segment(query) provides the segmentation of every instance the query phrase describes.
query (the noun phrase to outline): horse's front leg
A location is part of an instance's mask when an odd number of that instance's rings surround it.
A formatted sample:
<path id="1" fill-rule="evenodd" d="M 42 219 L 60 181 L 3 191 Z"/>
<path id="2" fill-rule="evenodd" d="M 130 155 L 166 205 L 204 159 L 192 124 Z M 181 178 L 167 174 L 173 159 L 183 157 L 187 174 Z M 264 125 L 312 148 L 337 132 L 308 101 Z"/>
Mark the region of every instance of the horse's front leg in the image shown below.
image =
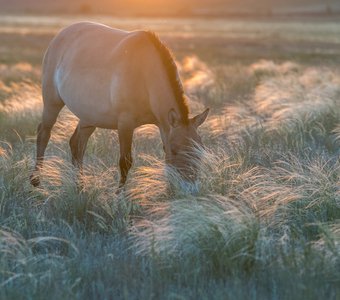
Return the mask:
<path id="1" fill-rule="evenodd" d="M 121 176 L 119 186 L 119 188 L 123 187 L 126 181 L 128 173 L 131 167 L 132 163 L 132 157 L 131 150 L 133 134 L 134 130 L 134 126 L 132 126 L 132 122 L 129 122 L 128 118 L 125 119 L 119 122 L 118 127 L 118 131 L 120 147 L 120 156 L 119 163 Z"/>

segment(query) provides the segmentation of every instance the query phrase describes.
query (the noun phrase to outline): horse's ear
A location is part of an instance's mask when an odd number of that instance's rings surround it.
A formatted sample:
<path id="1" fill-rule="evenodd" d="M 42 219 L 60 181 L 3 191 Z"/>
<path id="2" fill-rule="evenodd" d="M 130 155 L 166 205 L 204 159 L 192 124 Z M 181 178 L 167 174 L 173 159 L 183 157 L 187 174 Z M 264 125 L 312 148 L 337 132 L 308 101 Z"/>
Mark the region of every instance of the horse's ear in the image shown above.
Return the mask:
<path id="1" fill-rule="evenodd" d="M 191 122 L 196 128 L 200 126 L 206 119 L 208 115 L 210 109 L 208 107 L 205 111 L 200 114 L 196 116 L 191 119 Z"/>
<path id="2" fill-rule="evenodd" d="M 179 126 L 180 122 L 180 119 L 177 113 L 174 109 L 171 109 L 168 114 L 168 121 L 170 125 L 174 128 L 178 126 Z"/>

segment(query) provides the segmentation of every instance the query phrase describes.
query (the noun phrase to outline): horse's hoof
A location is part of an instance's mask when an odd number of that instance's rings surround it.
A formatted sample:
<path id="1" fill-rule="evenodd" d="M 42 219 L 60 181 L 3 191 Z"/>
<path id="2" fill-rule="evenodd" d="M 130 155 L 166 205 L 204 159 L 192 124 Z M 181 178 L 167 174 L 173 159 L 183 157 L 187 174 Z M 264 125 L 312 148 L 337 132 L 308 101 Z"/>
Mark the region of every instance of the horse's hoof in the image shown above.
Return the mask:
<path id="1" fill-rule="evenodd" d="M 40 182 L 39 175 L 31 174 L 30 177 L 30 181 L 32 186 L 36 187 L 40 186 Z"/>
<path id="2" fill-rule="evenodd" d="M 115 194 L 118 196 L 123 194 L 125 190 L 125 188 L 124 183 L 122 186 L 121 183 L 117 189 Z"/>
<path id="3" fill-rule="evenodd" d="M 122 188 L 117 188 L 116 192 L 115 193 L 118 197 L 122 192 Z"/>

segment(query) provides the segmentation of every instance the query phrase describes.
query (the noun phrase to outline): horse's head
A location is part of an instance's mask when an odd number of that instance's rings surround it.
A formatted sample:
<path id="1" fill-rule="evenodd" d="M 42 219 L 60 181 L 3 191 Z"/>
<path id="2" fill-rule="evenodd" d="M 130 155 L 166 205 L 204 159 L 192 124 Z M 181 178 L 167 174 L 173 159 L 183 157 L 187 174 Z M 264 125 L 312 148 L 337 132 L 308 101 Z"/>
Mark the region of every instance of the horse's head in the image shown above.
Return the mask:
<path id="1" fill-rule="evenodd" d="M 197 163 L 200 159 L 199 151 L 196 149 L 203 145 L 201 139 L 196 129 L 205 121 L 209 112 L 208 108 L 202 113 L 189 120 L 189 122 L 184 123 L 174 109 L 169 111 L 168 118 L 170 126 L 170 131 L 167 143 L 164 147 L 166 159 L 166 163 L 175 168 L 183 178 L 185 181 L 194 182 L 197 176 Z"/>

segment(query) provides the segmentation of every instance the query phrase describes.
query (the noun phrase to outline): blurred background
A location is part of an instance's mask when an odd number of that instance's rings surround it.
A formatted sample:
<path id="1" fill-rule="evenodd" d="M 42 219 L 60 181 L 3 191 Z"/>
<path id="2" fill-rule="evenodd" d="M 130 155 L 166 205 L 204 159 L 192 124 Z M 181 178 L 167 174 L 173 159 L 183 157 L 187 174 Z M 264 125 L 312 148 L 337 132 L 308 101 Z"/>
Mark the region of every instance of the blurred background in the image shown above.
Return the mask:
<path id="1" fill-rule="evenodd" d="M 188 0 L 184 1 L 180 0 L 127 0 L 123 1 L 105 0 L 42 0 L 0 0 L 0 13 L 54 13 L 58 14 L 63 13 L 76 14 L 107 14 L 117 16 L 176 16 L 180 17 L 197 16 L 264 16 L 305 15 L 329 15 L 340 14 L 340 0 L 238 0 Z"/>

